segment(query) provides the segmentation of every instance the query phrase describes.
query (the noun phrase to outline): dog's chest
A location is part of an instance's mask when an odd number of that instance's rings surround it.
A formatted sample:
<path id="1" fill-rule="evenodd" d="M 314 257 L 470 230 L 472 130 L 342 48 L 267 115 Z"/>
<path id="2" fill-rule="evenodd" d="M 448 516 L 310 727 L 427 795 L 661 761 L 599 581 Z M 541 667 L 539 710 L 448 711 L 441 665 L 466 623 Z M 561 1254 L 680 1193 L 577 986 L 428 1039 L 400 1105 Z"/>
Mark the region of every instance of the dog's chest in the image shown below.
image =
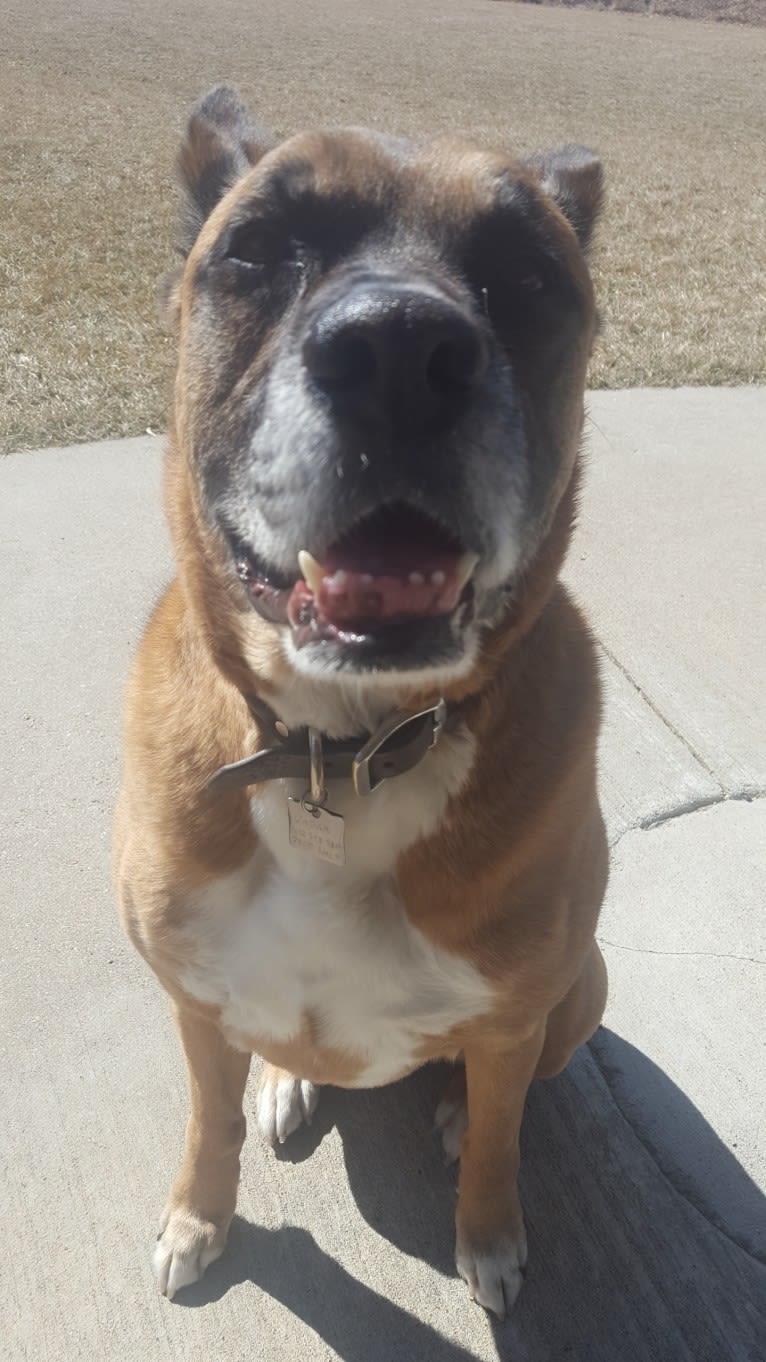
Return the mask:
<path id="1" fill-rule="evenodd" d="M 390 1081 L 416 1064 L 423 1041 L 489 1009 L 491 988 L 471 963 L 430 943 L 409 921 L 397 892 L 394 874 L 399 855 L 412 843 L 435 831 L 449 796 L 465 781 L 472 758 L 471 741 L 464 736 L 446 739 L 416 769 L 362 800 L 341 784 L 330 791 L 330 805 L 345 818 L 346 865 L 329 865 L 289 845 L 287 795 L 305 793 L 289 783 L 272 782 L 252 807 L 260 844 L 250 864 L 197 893 L 185 929 L 188 963 L 181 980 L 185 989 L 199 1000 L 221 1007 L 221 1022 L 233 1043 L 285 1044 L 302 1033 L 308 1017 L 319 1045 L 357 1058 L 361 1087 Z"/>

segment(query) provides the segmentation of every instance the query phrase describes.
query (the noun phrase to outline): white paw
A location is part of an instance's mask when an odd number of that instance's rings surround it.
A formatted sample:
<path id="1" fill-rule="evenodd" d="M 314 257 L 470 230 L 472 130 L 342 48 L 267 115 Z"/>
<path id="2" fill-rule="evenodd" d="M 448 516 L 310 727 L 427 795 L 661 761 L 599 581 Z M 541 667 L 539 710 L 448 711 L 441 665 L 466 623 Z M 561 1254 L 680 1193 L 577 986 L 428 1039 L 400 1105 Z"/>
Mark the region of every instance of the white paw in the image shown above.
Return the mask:
<path id="1" fill-rule="evenodd" d="M 258 1127 L 264 1139 L 271 1144 L 282 1143 L 302 1124 L 310 1124 L 318 1103 L 320 1088 L 307 1080 L 301 1080 L 283 1071 L 266 1068 L 258 1092 L 256 1110 Z"/>
<path id="2" fill-rule="evenodd" d="M 435 1126 L 441 1135 L 446 1166 L 459 1160 L 463 1137 L 468 1127 L 468 1117 L 466 1103 L 464 1097 L 452 1097 L 448 1095 L 438 1105 L 435 1114 Z"/>
<path id="3" fill-rule="evenodd" d="M 161 1292 L 171 1300 L 180 1288 L 190 1285 L 201 1279 L 208 1266 L 222 1254 L 226 1236 L 213 1223 L 204 1221 L 192 1213 L 184 1210 L 176 1210 L 170 1213 L 153 1252 L 153 1267 Z"/>
<path id="4" fill-rule="evenodd" d="M 469 1239 L 458 1231 L 456 1262 L 458 1271 L 468 1286 L 471 1297 L 484 1307 L 491 1310 L 502 1320 L 512 1308 L 523 1283 L 523 1272 L 527 1259 L 526 1235 L 522 1226 L 516 1235 L 503 1235 L 492 1247 L 484 1246 L 478 1249 Z"/>

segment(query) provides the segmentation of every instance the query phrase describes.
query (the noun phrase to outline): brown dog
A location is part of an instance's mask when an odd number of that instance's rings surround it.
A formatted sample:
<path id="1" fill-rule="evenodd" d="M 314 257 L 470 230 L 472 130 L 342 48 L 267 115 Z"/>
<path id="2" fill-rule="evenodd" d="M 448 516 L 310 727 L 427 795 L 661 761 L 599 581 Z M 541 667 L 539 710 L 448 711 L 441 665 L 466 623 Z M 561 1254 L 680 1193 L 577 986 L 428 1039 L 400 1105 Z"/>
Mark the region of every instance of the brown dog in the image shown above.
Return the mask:
<path id="1" fill-rule="evenodd" d="M 179 574 L 153 614 L 132 673 L 127 716 L 125 784 L 118 814 L 116 874 L 125 927 L 171 996 L 190 1071 L 191 1109 L 183 1161 L 165 1209 L 154 1265 L 166 1295 L 196 1280 L 223 1250 L 236 1199 L 250 1053 L 266 1057 L 257 1100 L 258 1125 L 270 1140 L 282 1140 L 314 1111 L 320 1085 L 367 1086 L 391 1082 L 431 1059 L 465 1060 L 438 1115 L 447 1150 L 461 1159 L 456 1262 L 474 1298 L 503 1316 L 518 1294 L 527 1251 L 517 1185 L 521 1112 L 532 1077 L 556 1074 L 599 1024 L 607 978 L 593 935 L 608 865 L 594 778 L 600 696 L 594 651 L 583 620 L 557 581 L 573 520 L 586 367 L 596 326 L 592 287 L 583 255 L 601 199 L 600 164 L 578 147 L 523 163 L 453 142 L 421 146 L 356 130 L 300 135 L 275 148 L 228 89 L 216 89 L 194 110 L 181 154 L 188 256 L 170 295 L 181 341 L 166 494 Z"/>

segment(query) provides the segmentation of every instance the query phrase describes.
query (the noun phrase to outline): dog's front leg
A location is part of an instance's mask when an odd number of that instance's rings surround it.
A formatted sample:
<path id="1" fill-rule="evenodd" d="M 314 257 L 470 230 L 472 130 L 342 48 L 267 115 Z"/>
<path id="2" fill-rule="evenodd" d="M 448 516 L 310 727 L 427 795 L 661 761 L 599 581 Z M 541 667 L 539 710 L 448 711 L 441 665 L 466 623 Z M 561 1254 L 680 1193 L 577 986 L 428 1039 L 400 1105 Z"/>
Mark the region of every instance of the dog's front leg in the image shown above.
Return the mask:
<path id="1" fill-rule="evenodd" d="M 235 1208 L 239 1175 L 239 1158 L 246 1126 L 242 1105 L 251 1056 L 231 1049 L 214 1023 L 181 1006 L 173 1006 L 188 1065 L 191 1111 L 186 1131 L 183 1160 L 162 1215 L 160 1233 L 154 1255 L 154 1267 L 162 1292 L 171 1299 L 177 1290 L 200 1279 L 210 1263 L 221 1255 Z"/>
<path id="2" fill-rule="evenodd" d="M 519 1162 L 519 1133 L 526 1095 L 543 1046 L 544 1025 L 511 1045 L 501 1044 L 496 1037 L 465 1047 L 468 1126 L 462 1142 L 457 1219 L 456 1264 L 474 1299 L 503 1318 L 511 1308 L 521 1287 L 527 1252 L 525 1227 L 517 1189 Z"/>

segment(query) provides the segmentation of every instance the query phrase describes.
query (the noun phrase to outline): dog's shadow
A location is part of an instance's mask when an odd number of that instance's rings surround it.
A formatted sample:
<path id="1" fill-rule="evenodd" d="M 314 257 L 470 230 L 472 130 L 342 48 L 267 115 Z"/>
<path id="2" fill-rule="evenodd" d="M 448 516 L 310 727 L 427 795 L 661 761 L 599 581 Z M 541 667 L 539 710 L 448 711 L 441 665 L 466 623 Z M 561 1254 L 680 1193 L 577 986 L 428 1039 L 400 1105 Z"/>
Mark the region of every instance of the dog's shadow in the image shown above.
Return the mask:
<path id="1" fill-rule="evenodd" d="M 493 1326 L 498 1356 L 520 1362 L 565 1358 L 570 1362 L 629 1362 L 675 1358 L 684 1343 L 692 1356 L 707 1356 L 710 1311 L 715 1316 L 717 1296 L 728 1302 L 730 1357 L 748 1356 L 753 1328 L 737 1310 L 736 1295 L 749 1292 L 748 1271 L 761 1272 L 766 1256 L 766 1200 L 690 1101 L 649 1059 L 604 1029 L 559 1078 L 532 1086 L 522 1133 L 522 1195 L 529 1237 L 530 1261 L 525 1286 L 510 1320 Z M 341 1136 L 349 1184 L 360 1213 L 376 1232 L 405 1254 L 422 1259 L 446 1277 L 456 1277 L 453 1256 L 456 1172 L 444 1166 L 440 1145 L 433 1133 L 433 1115 L 449 1072 L 445 1066 L 430 1066 L 395 1086 L 368 1092 L 324 1091 L 312 1126 L 295 1134 L 278 1157 L 297 1163 L 309 1158 L 334 1126 Z M 476 1354 L 359 1282 L 319 1246 L 308 1231 L 294 1225 L 267 1231 L 236 1217 L 226 1253 L 199 1284 L 179 1294 L 177 1303 L 194 1308 L 220 1298 L 234 1285 L 250 1279 L 309 1325 L 344 1362 L 475 1362 Z M 672 1128 L 672 1167 L 663 1166 L 626 1119 L 604 1077 L 611 1069 L 641 1100 L 651 1121 L 659 1116 Z M 703 1167 L 717 1204 L 733 1208 L 725 1226 L 718 1221 L 715 1205 L 704 1205 L 704 1189 L 681 1185 L 683 1165 Z M 713 1280 L 729 1260 L 715 1258 L 717 1228 L 742 1251 L 741 1265 L 732 1264 L 730 1280 Z M 670 1318 L 680 1331 L 652 1350 L 670 1299 Z M 685 1235 L 694 1267 L 679 1264 L 679 1235 Z M 465 1295 L 465 1311 L 476 1310 Z M 454 1292 L 466 1293 L 456 1278 Z M 466 1339 L 477 1337 L 472 1323 Z"/>

